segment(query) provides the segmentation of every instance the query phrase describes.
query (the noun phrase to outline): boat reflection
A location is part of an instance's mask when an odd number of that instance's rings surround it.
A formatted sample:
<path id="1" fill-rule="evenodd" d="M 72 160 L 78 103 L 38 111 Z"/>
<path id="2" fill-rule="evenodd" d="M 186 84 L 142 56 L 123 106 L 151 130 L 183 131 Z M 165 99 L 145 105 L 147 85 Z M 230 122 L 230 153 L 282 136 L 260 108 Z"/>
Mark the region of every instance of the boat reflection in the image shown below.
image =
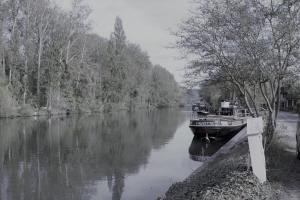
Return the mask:
<path id="1" fill-rule="evenodd" d="M 194 136 L 194 137 L 189 148 L 189 150 L 190 158 L 195 161 L 203 162 L 207 160 L 215 153 L 226 143 L 232 138 L 215 138 L 210 140 L 210 142 L 204 139 L 206 138 L 200 137 Z"/>

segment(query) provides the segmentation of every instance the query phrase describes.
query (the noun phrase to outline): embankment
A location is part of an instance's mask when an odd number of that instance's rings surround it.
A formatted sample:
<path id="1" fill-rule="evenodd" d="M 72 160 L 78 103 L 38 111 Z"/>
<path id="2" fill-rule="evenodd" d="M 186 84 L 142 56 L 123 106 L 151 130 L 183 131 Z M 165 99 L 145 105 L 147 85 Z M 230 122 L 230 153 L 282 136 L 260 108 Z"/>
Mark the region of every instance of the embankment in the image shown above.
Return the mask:
<path id="1" fill-rule="evenodd" d="M 205 163 L 194 172 L 185 180 L 181 182 L 173 184 L 166 193 L 164 197 L 157 199 L 172 200 L 184 200 L 205 199 L 209 200 L 214 199 L 258 199 L 278 199 L 278 195 L 279 191 L 277 186 L 269 183 L 264 184 L 260 184 L 256 177 L 253 175 L 249 166 L 248 149 L 248 145 L 246 137 L 246 131 L 244 129 L 221 148 L 217 153 L 212 156 L 212 158 Z"/>

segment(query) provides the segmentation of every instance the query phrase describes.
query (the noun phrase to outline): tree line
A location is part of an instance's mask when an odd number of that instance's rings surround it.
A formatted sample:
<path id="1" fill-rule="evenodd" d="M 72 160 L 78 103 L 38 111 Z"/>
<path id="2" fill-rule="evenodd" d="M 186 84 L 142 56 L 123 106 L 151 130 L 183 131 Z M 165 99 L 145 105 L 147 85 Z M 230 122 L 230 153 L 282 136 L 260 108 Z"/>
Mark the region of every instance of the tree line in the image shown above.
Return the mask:
<path id="1" fill-rule="evenodd" d="M 281 94 L 284 84 L 292 79 L 299 80 L 300 20 L 300 2 L 296 0 L 280 0 L 276 1 L 270 0 L 265 1 L 255 0 L 215 0 L 209 1 L 197 0 L 189 18 L 180 24 L 179 31 L 175 34 L 178 38 L 176 46 L 184 52 L 191 59 L 188 69 L 187 78 L 197 84 L 215 85 L 221 88 L 225 86 L 237 96 L 253 117 L 261 115 L 261 107 L 264 107 L 268 113 L 268 130 L 265 132 L 267 141 L 271 141 L 275 127 L 281 101 Z"/>
<path id="2" fill-rule="evenodd" d="M 37 109 L 44 108 L 51 112 L 66 110 L 110 110 L 115 107 L 130 109 L 145 106 L 155 107 L 176 105 L 179 101 L 179 92 L 178 85 L 172 75 L 162 67 L 151 63 L 146 52 L 142 51 L 140 47 L 127 41 L 121 19 L 117 16 L 111 37 L 107 39 L 91 33 L 91 26 L 88 19 L 91 10 L 80 0 L 73 0 L 72 7 L 69 11 L 63 10 L 49 0 L 14 0 L 8 1 L 0 0 L 0 113 L 10 112 L 8 107 L 18 107 L 22 109 L 31 108 Z"/>

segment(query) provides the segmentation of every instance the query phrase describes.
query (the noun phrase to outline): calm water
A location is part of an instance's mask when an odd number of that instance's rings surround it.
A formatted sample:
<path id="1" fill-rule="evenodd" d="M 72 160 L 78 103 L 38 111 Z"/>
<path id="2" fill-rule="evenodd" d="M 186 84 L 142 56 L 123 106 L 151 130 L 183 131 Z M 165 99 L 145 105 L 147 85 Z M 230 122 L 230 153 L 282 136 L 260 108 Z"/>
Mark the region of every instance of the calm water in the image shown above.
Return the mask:
<path id="1" fill-rule="evenodd" d="M 107 115 L 74 116 L 66 118 L 45 118 L 39 119 L 29 118 L 0 120 L 0 160 L 1 164 L 0 179 L 0 199 L 5 200 L 18 199 L 22 200 L 47 199 L 51 200 L 70 199 L 125 200 L 154 199 L 165 192 L 172 183 L 184 179 L 194 170 L 202 164 L 192 157 L 199 153 L 195 147 L 199 146 L 203 150 L 203 146 L 197 139 L 193 139 L 193 135 L 188 126 L 187 114 L 181 111 L 162 110 L 149 113 L 145 112 L 130 114 L 122 113 Z"/>

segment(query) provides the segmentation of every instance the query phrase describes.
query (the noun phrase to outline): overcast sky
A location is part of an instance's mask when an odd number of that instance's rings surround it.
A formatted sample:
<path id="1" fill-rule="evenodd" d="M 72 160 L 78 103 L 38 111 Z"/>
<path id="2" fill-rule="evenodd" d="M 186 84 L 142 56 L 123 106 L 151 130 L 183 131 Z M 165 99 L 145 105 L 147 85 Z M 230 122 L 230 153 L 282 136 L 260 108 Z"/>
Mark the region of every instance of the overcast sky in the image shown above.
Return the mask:
<path id="1" fill-rule="evenodd" d="M 116 16 L 120 16 L 123 21 L 124 29 L 128 40 L 131 42 L 140 44 L 141 48 L 147 52 L 153 64 L 159 64 L 168 69 L 175 77 L 178 82 L 183 81 L 182 75 L 184 74 L 185 61 L 178 59 L 180 55 L 178 50 L 166 48 L 167 47 L 174 42 L 175 38 L 170 34 L 170 30 L 176 30 L 177 25 L 182 19 L 186 18 L 190 7 L 190 0 L 85 0 L 86 4 L 89 5 L 92 10 L 90 18 L 92 22 L 93 31 L 101 36 L 108 38 L 113 29 L 114 22 Z M 66 8 L 70 7 L 71 0 L 54 0 L 59 4 Z"/>

